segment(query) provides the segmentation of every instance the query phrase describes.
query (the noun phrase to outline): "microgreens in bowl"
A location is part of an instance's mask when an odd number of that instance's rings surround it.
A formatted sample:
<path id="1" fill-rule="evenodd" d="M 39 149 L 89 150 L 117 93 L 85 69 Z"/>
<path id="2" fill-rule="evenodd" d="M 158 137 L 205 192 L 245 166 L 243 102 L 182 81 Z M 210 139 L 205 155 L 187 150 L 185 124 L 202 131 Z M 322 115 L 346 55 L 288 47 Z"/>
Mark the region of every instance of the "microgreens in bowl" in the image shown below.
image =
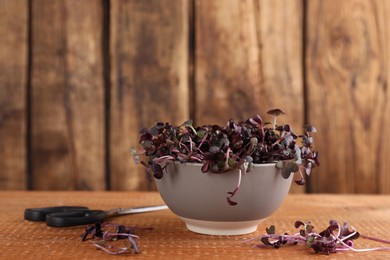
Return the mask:
<path id="1" fill-rule="evenodd" d="M 360 237 L 388 244 L 390 244 L 389 240 L 380 239 L 362 235 L 353 227 L 349 227 L 348 223 L 341 224 L 335 220 L 331 220 L 329 226 L 321 232 L 317 233 L 314 231 L 314 227 L 311 222 L 295 221 L 295 228 L 302 228 L 296 233 L 290 236 L 288 233 L 280 234 L 276 234 L 276 227 L 273 225 L 266 229 L 266 234 L 244 241 L 244 243 L 255 241 L 261 241 L 261 244 L 254 245 L 259 248 L 264 247 L 270 247 L 279 248 L 284 245 L 292 245 L 303 244 L 312 249 L 317 253 L 328 254 L 343 251 L 347 251 L 364 252 L 371 251 L 390 250 L 390 247 L 380 247 L 359 249 L 355 248 L 353 240 L 355 240 Z"/>
<path id="2" fill-rule="evenodd" d="M 312 150 L 313 139 L 311 134 L 316 132 L 315 126 L 304 125 L 302 134 L 297 135 L 289 124 L 277 125 L 277 117 L 286 113 L 280 109 L 273 109 L 266 112 L 273 117 L 272 122 L 265 122 L 258 114 L 244 121 L 237 122 L 230 119 L 225 126 L 213 125 L 193 126 L 193 121 L 189 120 L 178 126 L 167 123 L 158 122 L 151 128 L 141 129 L 139 142 L 143 149 L 138 151 L 133 150 L 135 161 L 139 161 L 138 155 L 142 154 L 148 157 L 147 161 L 140 161 L 146 168 L 149 175 L 159 179 L 163 177 L 167 162 L 178 161 L 182 163 L 193 162 L 202 164 L 202 172 L 222 173 L 234 169 L 239 169 L 239 181 L 241 176 L 252 169 L 253 164 L 260 164 L 275 163 L 275 167 L 280 168 L 283 178 L 288 179 L 292 173 L 299 173 L 300 178 L 295 182 L 300 185 L 305 184 L 304 174 L 309 176 L 312 168 L 319 166 L 318 153 Z M 240 181 L 234 191 L 228 193 L 228 202 L 232 205 L 237 204 L 230 199 L 238 190 Z"/>

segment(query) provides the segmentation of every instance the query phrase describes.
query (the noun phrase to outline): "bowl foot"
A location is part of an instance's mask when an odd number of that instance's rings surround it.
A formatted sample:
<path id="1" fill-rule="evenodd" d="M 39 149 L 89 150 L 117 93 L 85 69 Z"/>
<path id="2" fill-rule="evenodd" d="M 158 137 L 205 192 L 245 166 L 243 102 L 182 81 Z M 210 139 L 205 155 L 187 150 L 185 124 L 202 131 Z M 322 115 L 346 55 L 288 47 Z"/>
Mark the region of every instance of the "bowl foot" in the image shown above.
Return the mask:
<path id="1" fill-rule="evenodd" d="M 208 221 L 198 220 L 181 217 L 181 219 L 185 222 L 187 229 L 193 232 L 201 234 L 212 235 L 242 235 L 251 233 L 256 232 L 258 224 L 262 222 L 262 220 L 240 221 L 229 222 L 215 221 Z"/>

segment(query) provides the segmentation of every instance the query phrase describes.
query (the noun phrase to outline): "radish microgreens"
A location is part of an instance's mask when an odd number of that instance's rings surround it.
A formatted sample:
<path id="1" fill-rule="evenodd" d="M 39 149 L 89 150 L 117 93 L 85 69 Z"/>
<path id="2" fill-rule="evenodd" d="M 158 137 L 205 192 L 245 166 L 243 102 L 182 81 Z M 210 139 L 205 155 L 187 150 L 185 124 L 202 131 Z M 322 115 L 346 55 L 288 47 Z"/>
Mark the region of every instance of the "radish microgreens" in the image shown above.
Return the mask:
<path id="1" fill-rule="evenodd" d="M 299 173 L 299 179 L 295 181 L 298 185 L 305 185 L 305 175 L 309 176 L 312 168 L 319 166 L 318 153 L 312 150 L 313 139 L 311 134 L 316 132 L 315 126 L 305 125 L 302 134 L 297 135 L 288 124 L 277 125 L 277 117 L 285 113 L 282 109 L 272 109 L 267 112 L 274 117 L 271 123 L 263 122 L 262 118 L 258 115 L 241 122 L 229 120 L 225 126 L 213 125 L 193 126 L 193 122 L 189 120 L 178 126 L 167 123 L 158 122 L 151 128 L 141 129 L 139 142 L 143 149 L 139 151 L 133 151 L 135 161 L 139 161 L 138 155 L 143 154 L 149 157 L 147 161 L 140 161 L 145 166 L 149 176 L 153 176 L 157 179 L 161 179 L 164 174 L 164 170 L 169 162 L 178 161 L 182 163 L 193 162 L 202 164 L 202 172 L 222 173 L 237 168 L 239 173 L 236 189 L 227 193 L 227 200 L 230 205 L 238 204 L 232 200 L 239 188 L 242 176 L 252 168 L 253 164 L 259 164 L 274 163 L 277 168 L 281 169 L 282 176 L 286 179 L 293 173 Z"/>
<path id="2" fill-rule="evenodd" d="M 135 233 L 135 227 L 130 227 L 107 222 L 103 223 L 98 222 L 93 225 L 88 225 L 85 230 L 81 236 L 81 240 L 85 241 L 89 240 L 92 241 L 96 248 L 104 251 L 110 254 L 120 254 L 132 252 L 139 254 L 140 250 L 136 240 L 138 237 Z M 121 246 L 116 246 L 116 241 L 120 241 L 119 240 L 123 242 Z M 142 228 L 145 229 L 152 229 L 150 228 Z"/>
<path id="3" fill-rule="evenodd" d="M 296 233 L 290 236 L 288 233 L 280 234 L 276 234 L 276 229 L 273 225 L 266 229 L 266 234 L 244 241 L 246 243 L 260 240 L 261 244 L 256 244 L 255 246 L 260 248 L 265 247 L 270 247 L 279 248 L 285 245 L 294 245 L 301 244 L 313 249 L 317 253 L 328 254 L 343 251 L 348 251 L 363 252 L 385 250 L 390 250 L 390 247 L 380 247 L 359 249 L 355 248 L 353 240 L 355 240 L 360 237 L 384 243 L 390 244 L 390 240 L 379 239 L 359 234 L 352 225 L 350 231 L 347 222 L 342 225 L 338 221 L 331 220 L 329 226 L 324 230 L 319 233 L 314 232 L 314 226 L 309 222 L 295 221 L 295 228 L 302 228 Z"/>

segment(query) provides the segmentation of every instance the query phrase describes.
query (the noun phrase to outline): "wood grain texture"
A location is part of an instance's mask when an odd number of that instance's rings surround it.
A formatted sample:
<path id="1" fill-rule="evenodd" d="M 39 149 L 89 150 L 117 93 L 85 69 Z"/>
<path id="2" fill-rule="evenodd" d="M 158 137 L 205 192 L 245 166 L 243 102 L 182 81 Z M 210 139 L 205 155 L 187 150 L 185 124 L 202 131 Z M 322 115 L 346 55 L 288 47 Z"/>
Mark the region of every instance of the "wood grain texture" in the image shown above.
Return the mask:
<path id="1" fill-rule="evenodd" d="M 130 152 L 131 147 L 138 147 L 139 130 L 144 127 L 152 127 L 157 121 L 170 122 L 178 125 L 189 118 L 188 62 L 188 1 L 172 1 L 168 0 L 160 1 L 124 1 L 111 1 L 111 21 L 110 31 L 111 69 L 110 144 L 110 158 L 111 188 L 117 190 L 155 189 L 154 183 L 147 182 L 143 166 L 134 164 Z"/>
<path id="2" fill-rule="evenodd" d="M 55 1 L 41 1 L 32 1 L 32 52 L 31 107 L 31 160 L 33 181 L 32 185 L 34 189 L 92 189 L 97 190 L 105 188 L 104 133 L 104 92 L 102 56 L 102 1 L 79 1 L 75 0 Z"/>
<path id="3" fill-rule="evenodd" d="M 28 63 L 28 1 L 14 1 L 0 0 L 0 105 L 0 190 L 15 189 L 25 189 L 27 184 L 26 173 L 26 94 Z"/>
<path id="4" fill-rule="evenodd" d="M 301 127 L 303 120 L 303 115 L 302 50 L 301 42 L 302 32 L 302 7 L 299 1 L 224 1 L 196 1 L 196 26 L 196 61 L 196 119 L 198 123 L 217 123 L 224 124 L 229 118 L 244 119 L 258 113 L 264 114 L 269 108 L 277 106 L 285 109 L 294 125 Z"/>
<path id="5" fill-rule="evenodd" d="M 265 111 L 274 107 L 280 107 L 286 111 L 287 115 L 281 118 L 279 122 L 288 122 L 297 131 L 301 130 L 304 122 L 303 99 L 302 54 L 302 1 L 221 1 L 195 1 L 195 19 L 196 45 L 195 60 L 195 81 L 196 85 L 195 118 L 197 124 L 224 124 L 231 118 L 242 120 L 254 115 L 259 114 L 267 120 L 271 120 Z M 294 191 L 303 191 L 299 188 L 293 186 Z"/>
<path id="6" fill-rule="evenodd" d="M 390 10 L 390 2 L 384 1 L 307 1 L 307 54 L 306 64 L 308 88 L 308 113 L 310 122 L 317 126 L 319 134 L 317 136 L 318 150 L 322 151 L 320 159 L 322 163 L 316 174 L 312 176 L 313 180 L 312 187 L 313 192 L 383 193 L 390 193 L 390 178 L 388 172 L 390 165 L 389 155 L 390 151 L 390 140 L 386 131 L 390 126 L 390 114 L 388 80 L 390 75 L 389 56 L 390 23 L 388 17 Z"/>

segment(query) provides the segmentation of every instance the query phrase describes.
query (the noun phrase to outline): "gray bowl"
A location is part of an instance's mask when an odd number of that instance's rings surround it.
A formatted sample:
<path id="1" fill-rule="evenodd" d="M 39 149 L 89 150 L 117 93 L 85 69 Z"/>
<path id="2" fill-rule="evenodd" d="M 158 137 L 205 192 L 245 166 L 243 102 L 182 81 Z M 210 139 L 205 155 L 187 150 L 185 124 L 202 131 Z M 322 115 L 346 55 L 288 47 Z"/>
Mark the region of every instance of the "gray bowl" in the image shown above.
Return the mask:
<path id="1" fill-rule="evenodd" d="M 229 205 L 226 198 L 228 191 L 234 190 L 239 178 L 239 169 L 219 174 L 211 173 L 201 173 L 202 164 L 192 163 L 187 163 L 183 164 L 175 162 L 167 165 L 167 170 L 162 179 L 156 180 L 156 184 L 163 200 L 172 211 L 184 221 L 188 229 L 194 232 L 198 233 L 214 235 L 238 235 L 250 233 L 256 231 L 259 223 L 265 218 L 269 216 L 276 211 L 288 193 L 290 188 L 293 177 L 291 175 L 289 179 L 284 179 L 281 175 L 280 170 L 275 167 L 275 164 L 260 164 L 254 165 L 253 169 L 242 176 L 240 187 L 233 200 L 239 204 L 233 206 Z"/>

